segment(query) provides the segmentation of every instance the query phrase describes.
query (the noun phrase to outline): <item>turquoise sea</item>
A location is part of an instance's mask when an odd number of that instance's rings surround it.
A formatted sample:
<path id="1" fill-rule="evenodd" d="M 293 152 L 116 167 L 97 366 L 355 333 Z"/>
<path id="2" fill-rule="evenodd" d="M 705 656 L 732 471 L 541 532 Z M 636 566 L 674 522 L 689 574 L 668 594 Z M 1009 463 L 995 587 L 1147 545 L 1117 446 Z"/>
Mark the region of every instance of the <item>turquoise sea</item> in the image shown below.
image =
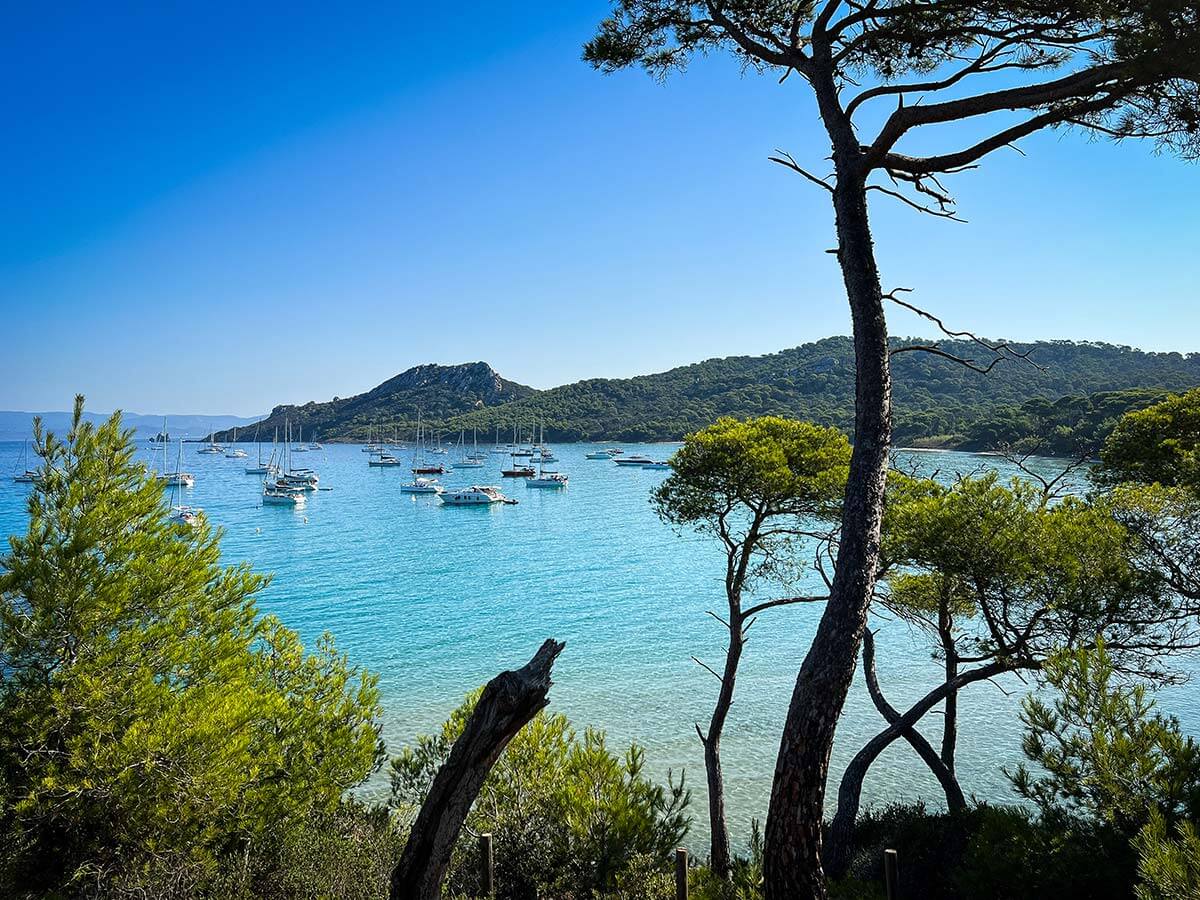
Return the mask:
<path id="1" fill-rule="evenodd" d="M 184 467 L 198 477 L 185 499 L 225 529 L 224 556 L 274 574 L 259 603 L 311 642 L 327 630 L 353 661 L 380 673 L 385 709 L 384 735 L 391 750 L 438 725 L 464 694 L 503 669 L 522 665 L 547 636 L 565 640 L 567 647 L 556 664 L 550 709 L 566 713 L 575 725 L 606 728 L 613 747 L 635 739 L 646 747 L 648 768 L 658 779 L 685 769 L 693 792 L 693 845 L 701 850 L 706 842 L 703 761 L 692 723 L 707 721 L 717 682 L 690 658 L 720 664 L 725 630 L 705 612 L 723 606 L 722 558 L 710 541 L 676 533 L 657 519 L 648 502 L 649 491 L 667 474 L 584 459 L 594 445 L 563 445 L 553 448 L 571 485 L 561 492 L 536 490 L 498 475 L 506 456 L 490 455 L 485 469 L 459 470 L 442 478 L 445 485 L 496 484 L 520 503 L 483 509 L 441 506 L 434 496 L 401 494 L 408 468 L 377 469 L 357 445 L 332 445 L 294 458 L 320 473 L 322 487 L 300 511 L 259 505 L 260 479 L 243 473 L 246 461 L 202 454 L 185 444 Z M 818 605 L 768 610 L 751 634 L 723 749 L 732 824 L 739 842 L 749 833 L 750 818 L 765 816 L 778 739 L 793 681 L 820 614 Z M 1014 678 L 972 686 L 961 698 L 959 765 L 965 791 L 984 800 L 1012 800 L 1000 767 L 1020 760 L 1017 708 L 1028 686 Z M 903 707 L 935 685 L 939 669 L 926 644 L 900 623 L 876 618 L 879 675 L 892 704 Z M 925 797 L 937 806 L 940 789 L 903 742 L 897 742 L 874 767 L 865 791 L 869 802 Z M 833 763 L 836 776 L 856 749 L 883 726 L 860 681 L 854 686 L 840 725 Z M 24 531 L 27 486 L 12 482 L 22 444 L 0 443 L 0 534 Z M 943 452 L 900 452 L 898 462 L 946 475 L 1009 466 L 995 457 Z M 1166 692 L 1162 703 L 1189 727 L 1200 723 L 1194 690 L 1186 686 Z M 664 459 L 675 448 L 670 445 L 625 445 L 625 450 Z M 923 725 L 935 740 L 939 719 L 931 714 Z M 1037 467 L 1055 473 L 1061 463 L 1039 459 Z M 366 791 L 381 795 L 386 785 L 378 778 Z"/>

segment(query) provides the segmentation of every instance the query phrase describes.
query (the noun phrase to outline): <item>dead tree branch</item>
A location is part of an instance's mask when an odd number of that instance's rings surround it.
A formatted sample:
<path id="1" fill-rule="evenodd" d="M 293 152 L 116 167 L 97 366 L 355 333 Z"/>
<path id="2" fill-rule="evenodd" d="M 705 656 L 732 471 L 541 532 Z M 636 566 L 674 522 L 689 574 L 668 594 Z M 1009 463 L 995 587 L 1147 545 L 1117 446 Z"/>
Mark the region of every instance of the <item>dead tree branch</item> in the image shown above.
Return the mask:
<path id="1" fill-rule="evenodd" d="M 486 685 L 460 736 L 455 742 L 446 761 L 438 772 L 422 805 L 400 860 L 391 875 L 390 900 L 439 900 L 444 876 L 455 844 L 467 815 L 492 767 L 512 738 L 547 704 L 553 663 L 564 647 L 564 643 L 548 638 L 525 666 L 517 670 L 501 672 Z"/>

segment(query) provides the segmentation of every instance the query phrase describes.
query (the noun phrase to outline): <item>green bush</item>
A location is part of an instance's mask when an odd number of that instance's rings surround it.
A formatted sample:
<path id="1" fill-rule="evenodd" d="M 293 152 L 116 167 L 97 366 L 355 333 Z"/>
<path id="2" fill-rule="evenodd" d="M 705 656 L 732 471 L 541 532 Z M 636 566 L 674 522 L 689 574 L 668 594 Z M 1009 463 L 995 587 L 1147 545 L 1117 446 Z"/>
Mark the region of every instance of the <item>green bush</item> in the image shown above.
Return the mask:
<path id="1" fill-rule="evenodd" d="M 30 497 L 28 532 L 10 539 L 11 552 L 0 560 L 0 868 L 0 896 L 84 895 L 149 881 L 182 897 L 215 876 L 226 860 L 252 857 L 266 844 L 291 841 L 315 817 L 335 812 L 344 794 L 383 762 L 376 678 L 349 665 L 326 638 L 314 654 L 304 652 L 295 633 L 256 611 L 253 597 L 266 581 L 243 566 L 221 567 L 218 533 L 203 520 L 194 528 L 170 520 L 161 483 L 134 460 L 134 447 L 117 415 L 96 429 L 82 420 L 82 398 L 66 442 L 39 433 L 40 477 Z"/>
<path id="2" fill-rule="evenodd" d="M 1042 817 L 1018 807 L 978 805 L 960 813 L 930 812 L 920 803 L 912 805 L 893 805 L 861 816 L 856 826 L 854 862 L 846 882 L 830 893 L 844 897 L 872 897 L 883 883 L 882 860 L 885 848 L 898 850 L 901 896 L 935 900 L 1009 900 L 1030 897 L 1053 897 L 1057 900 L 1127 900 L 1132 897 L 1136 858 L 1124 837 L 1110 828 L 1069 818 Z"/>
<path id="3" fill-rule="evenodd" d="M 499 898 L 551 897 L 589 897 L 595 894 L 628 895 L 634 881 L 653 891 L 649 874 L 667 872 L 673 851 L 691 824 L 685 811 L 691 797 L 681 781 L 664 789 L 644 775 L 644 751 L 633 743 L 621 757 L 608 750 L 603 733 L 590 728 L 579 737 L 562 714 L 540 713 L 515 736 L 489 775 L 470 814 L 452 862 L 447 888 L 468 894 L 476 887 L 476 834 L 492 832 Z M 478 691 L 453 712 L 436 735 L 422 736 L 392 760 L 392 806 L 410 822 L 478 699 Z"/>

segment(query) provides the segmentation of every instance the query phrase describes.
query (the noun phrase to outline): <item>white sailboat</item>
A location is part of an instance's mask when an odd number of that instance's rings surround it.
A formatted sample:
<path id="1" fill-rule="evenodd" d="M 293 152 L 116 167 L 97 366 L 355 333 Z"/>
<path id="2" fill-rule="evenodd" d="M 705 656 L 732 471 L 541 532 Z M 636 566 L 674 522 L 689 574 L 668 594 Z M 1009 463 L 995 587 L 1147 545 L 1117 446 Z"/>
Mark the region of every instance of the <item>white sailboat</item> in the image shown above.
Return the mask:
<path id="1" fill-rule="evenodd" d="M 164 477 L 170 487 L 169 512 L 169 517 L 172 522 L 192 527 L 199 523 L 199 514 L 203 511 L 189 505 L 177 504 L 178 491 L 183 487 L 192 487 L 194 483 L 194 478 L 190 473 L 182 472 L 181 468 L 183 448 L 181 437 L 179 444 L 176 471 L 172 473 L 165 473 Z M 166 468 L 166 445 L 164 445 L 164 471 Z M 166 429 L 164 422 L 164 434 Z"/>
<path id="2" fill-rule="evenodd" d="M 237 442 L 237 430 L 235 426 L 233 430 L 232 446 L 226 450 L 225 454 L 226 458 L 246 458 L 248 455 L 244 449 L 236 446 Z"/>
<path id="3" fill-rule="evenodd" d="M 569 479 L 565 473 L 545 469 L 546 458 L 544 453 L 540 460 L 536 477 L 526 479 L 526 486 L 531 488 L 554 489 L 567 487 Z"/>
<path id="4" fill-rule="evenodd" d="M 263 486 L 262 502 L 264 506 L 288 506 L 294 508 L 306 503 L 305 487 L 289 482 L 287 474 L 278 473 L 272 478 L 265 480 Z M 284 456 L 290 475 L 290 432 L 285 418 L 285 431 Z M 275 461 L 273 452 L 271 461 Z"/>
<path id="5" fill-rule="evenodd" d="M 215 438 L 216 431 L 213 431 L 210 435 L 210 440 L 207 446 L 200 448 L 197 452 L 203 454 L 218 455 L 224 453 L 224 448 L 216 443 Z"/>
<path id="6" fill-rule="evenodd" d="M 460 431 L 460 435 L 458 447 L 459 459 L 452 464 L 453 469 L 483 468 L 484 464 L 483 457 L 478 453 L 477 436 L 474 439 L 474 449 L 470 455 L 465 452 L 465 431 Z"/>
<path id="7" fill-rule="evenodd" d="M 262 475 L 272 474 L 272 468 L 274 464 L 274 446 L 273 444 L 272 457 L 269 462 L 264 462 L 262 455 L 262 445 L 259 439 L 259 429 L 256 427 L 255 440 L 257 448 L 257 464 L 245 467 L 245 474 Z"/>
<path id="8" fill-rule="evenodd" d="M 40 475 L 38 471 L 28 467 L 28 443 L 27 439 L 23 444 L 21 461 L 19 465 L 19 471 L 13 477 L 13 482 L 31 484 L 40 481 Z"/>

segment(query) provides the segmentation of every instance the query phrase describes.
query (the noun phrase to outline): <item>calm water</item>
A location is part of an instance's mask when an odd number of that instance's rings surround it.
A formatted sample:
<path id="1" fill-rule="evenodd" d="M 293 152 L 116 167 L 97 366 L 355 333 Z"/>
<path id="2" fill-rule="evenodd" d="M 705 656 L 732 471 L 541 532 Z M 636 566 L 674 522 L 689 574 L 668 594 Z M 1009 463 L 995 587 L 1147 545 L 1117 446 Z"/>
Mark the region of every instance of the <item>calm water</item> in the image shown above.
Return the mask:
<path id="1" fill-rule="evenodd" d="M 333 446 L 295 458 L 320 472 L 322 487 L 301 511 L 259 506 L 260 479 L 242 473 L 246 461 L 199 454 L 188 444 L 184 465 L 198 477 L 185 502 L 202 507 L 226 532 L 223 547 L 229 561 L 246 560 L 274 577 L 259 603 L 311 642 L 328 630 L 354 661 L 382 674 L 386 739 L 391 749 L 436 726 L 466 693 L 501 670 L 523 664 L 548 635 L 568 643 L 556 666 L 551 709 L 566 713 L 575 724 L 606 728 L 614 746 L 635 739 L 647 748 L 648 766 L 657 778 L 685 768 L 694 794 L 692 843 L 704 846 L 703 760 L 692 723 L 707 721 L 717 681 L 689 659 L 694 654 L 716 666 L 722 659 L 724 630 L 705 611 L 722 607 L 722 558 L 709 541 L 676 534 L 657 520 L 647 501 L 650 490 L 667 474 L 584 459 L 592 444 L 554 447 L 571 485 L 563 492 L 533 490 L 498 476 L 502 456 L 490 456 L 486 469 L 464 470 L 442 477 L 443 484 L 495 483 L 521 503 L 484 509 L 442 507 L 434 497 L 399 493 L 408 469 L 370 469 L 358 446 Z M 778 738 L 793 681 L 821 609 L 801 605 L 767 612 L 751 634 L 723 749 L 732 820 L 740 843 L 752 818 L 765 816 Z M 1014 679 L 971 687 L 961 698 L 959 767 L 965 791 L 990 800 L 1013 799 L 999 767 L 1020 759 L 1016 711 L 1025 687 Z M 939 667 L 924 644 L 899 623 L 878 620 L 878 667 L 891 703 L 902 708 L 937 682 Z M 874 767 L 865 794 L 873 802 L 922 796 L 938 802 L 939 787 L 903 742 L 897 742 Z M 853 687 L 839 730 L 833 760 L 837 775 L 857 748 L 884 725 L 859 682 Z M 26 486 L 11 482 L 22 445 L 0 442 L 0 535 L 24 530 Z M 954 453 L 902 454 L 906 461 L 946 474 L 1007 466 L 993 457 Z M 1163 703 L 1190 727 L 1198 721 L 1194 689 L 1173 689 Z M 625 449 L 663 459 L 673 447 L 627 445 Z M 932 741 L 939 726 L 933 714 L 924 725 Z M 1046 459 L 1038 465 L 1055 472 L 1058 464 Z"/>

